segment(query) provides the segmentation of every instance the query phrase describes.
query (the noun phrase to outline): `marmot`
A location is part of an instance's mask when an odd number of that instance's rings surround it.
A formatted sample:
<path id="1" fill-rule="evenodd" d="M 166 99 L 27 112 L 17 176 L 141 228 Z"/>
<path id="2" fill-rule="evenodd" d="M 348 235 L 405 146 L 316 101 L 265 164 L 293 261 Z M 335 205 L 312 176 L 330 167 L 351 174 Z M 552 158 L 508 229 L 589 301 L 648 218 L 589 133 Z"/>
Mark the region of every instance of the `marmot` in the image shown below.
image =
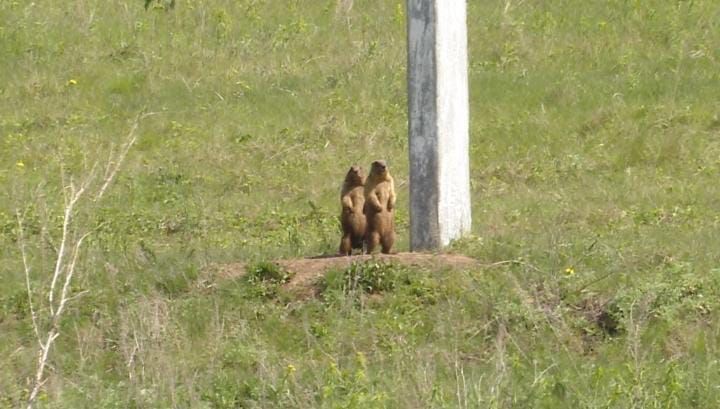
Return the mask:
<path id="1" fill-rule="evenodd" d="M 347 173 L 341 191 L 341 198 L 342 210 L 340 218 L 343 232 L 339 252 L 343 255 L 352 255 L 352 249 L 363 249 L 363 241 L 366 230 L 366 218 L 363 211 L 365 201 L 364 190 L 365 178 L 363 170 L 358 166 L 352 166 Z"/>
<path id="2" fill-rule="evenodd" d="M 385 161 L 379 160 L 372 163 L 370 173 L 366 181 L 364 190 L 365 200 L 364 212 L 367 219 L 367 229 L 365 237 L 366 245 L 368 254 L 372 253 L 378 243 L 382 245 L 382 253 L 389 254 L 393 246 L 395 240 L 394 221 L 394 212 L 396 197 L 394 186 L 394 182 L 389 172 Z"/>

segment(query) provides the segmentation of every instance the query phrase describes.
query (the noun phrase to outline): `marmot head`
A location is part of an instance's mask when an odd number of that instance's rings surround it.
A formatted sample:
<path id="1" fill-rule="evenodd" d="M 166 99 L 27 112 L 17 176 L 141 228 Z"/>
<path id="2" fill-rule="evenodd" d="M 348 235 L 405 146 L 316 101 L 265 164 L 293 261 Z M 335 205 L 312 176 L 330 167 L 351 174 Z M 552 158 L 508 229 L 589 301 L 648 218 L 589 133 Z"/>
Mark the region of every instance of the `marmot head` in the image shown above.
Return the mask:
<path id="1" fill-rule="evenodd" d="M 365 180 L 364 172 L 360 166 L 354 165 L 348 170 L 346 175 L 345 182 L 347 184 L 353 186 L 363 185 Z"/>
<path id="2" fill-rule="evenodd" d="M 379 179 L 385 179 L 389 176 L 387 164 L 384 160 L 377 160 L 372 163 L 371 168 L 371 175 Z"/>

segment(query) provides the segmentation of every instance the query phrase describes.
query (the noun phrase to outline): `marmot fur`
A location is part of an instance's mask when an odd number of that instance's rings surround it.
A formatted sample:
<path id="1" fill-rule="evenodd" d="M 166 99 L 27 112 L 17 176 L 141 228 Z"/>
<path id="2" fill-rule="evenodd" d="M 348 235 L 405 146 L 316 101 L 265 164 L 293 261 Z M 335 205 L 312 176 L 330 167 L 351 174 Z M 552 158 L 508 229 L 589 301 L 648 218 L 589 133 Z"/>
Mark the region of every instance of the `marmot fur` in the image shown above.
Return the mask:
<path id="1" fill-rule="evenodd" d="M 364 212 L 367 220 L 367 228 L 365 237 L 367 253 L 372 253 L 379 243 L 382 247 L 382 253 L 389 254 L 393 246 L 395 240 L 394 219 L 394 212 L 396 197 L 394 186 L 394 182 L 389 172 L 385 161 L 379 160 L 372 163 L 370 173 L 365 183 L 364 190 L 365 200 Z"/>
<path id="2" fill-rule="evenodd" d="M 364 188 L 365 178 L 363 170 L 358 166 L 352 166 L 347 173 L 341 191 L 341 201 L 342 209 L 340 218 L 343 232 L 339 252 L 343 255 L 352 255 L 352 249 L 363 249 L 363 241 L 366 230 L 366 218 L 363 212 L 365 200 L 364 193 Z"/>

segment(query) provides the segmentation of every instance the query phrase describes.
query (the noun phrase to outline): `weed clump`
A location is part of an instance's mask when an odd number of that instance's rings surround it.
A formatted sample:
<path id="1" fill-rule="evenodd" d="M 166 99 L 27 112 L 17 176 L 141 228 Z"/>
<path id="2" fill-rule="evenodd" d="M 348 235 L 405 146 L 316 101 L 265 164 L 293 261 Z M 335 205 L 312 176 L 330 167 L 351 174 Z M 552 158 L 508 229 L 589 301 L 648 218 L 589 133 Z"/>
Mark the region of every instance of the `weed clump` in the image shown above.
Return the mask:
<path id="1" fill-rule="evenodd" d="M 267 282 L 277 284 L 286 284 L 292 277 L 292 273 L 282 268 L 279 264 L 270 262 L 263 261 L 251 265 L 248 269 L 248 281 L 252 283 Z"/>
<path id="2" fill-rule="evenodd" d="M 344 293 L 353 292 L 360 292 L 368 294 L 375 294 L 392 291 L 396 288 L 402 267 L 391 263 L 373 260 L 361 263 L 355 262 L 343 270 L 329 272 L 320 284 L 321 293 L 327 290 L 338 290 Z"/>
<path id="3" fill-rule="evenodd" d="M 285 269 L 278 264 L 272 262 L 262 261 L 251 265 L 247 269 L 247 284 L 249 284 L 249 295 L 253 298 L 274 298 L 277 294 L 280 286 L 290 281 L 293 276 L 293 273 Z"/>

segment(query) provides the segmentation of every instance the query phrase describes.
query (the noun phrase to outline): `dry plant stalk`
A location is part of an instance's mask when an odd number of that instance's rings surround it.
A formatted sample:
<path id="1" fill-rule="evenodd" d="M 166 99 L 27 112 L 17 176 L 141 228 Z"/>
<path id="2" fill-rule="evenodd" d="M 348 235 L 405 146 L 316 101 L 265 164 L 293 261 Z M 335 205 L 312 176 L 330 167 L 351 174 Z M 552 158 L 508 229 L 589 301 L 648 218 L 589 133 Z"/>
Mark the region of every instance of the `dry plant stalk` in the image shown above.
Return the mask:
<path id="1" fill-rule="evenodd" d="M 97 162 L 86 178 L 77 186 L 71 177 L 68 183 L 64 174 L 61 175 L 63 184 L 64 204 L 62 233 L 47 294 L 47 315 L 38 314 L 43 309 L 36 309 L 33 302 L 31 282 L 31 268 L 28 260 L 23 213 L 18 209 L 16 213 L 18 228 L 18 243 L 24 268 L 26 287 L 33 330 L 38 342 L 37 365 L 26 407 L 32 409 L 42 388 L 46 382 L 45 371 L 53 344 L 60 335 L 59 322 L 68 302 L 86 293 L 86 291 L 71 295 L 71 285 L 84 241 L 94 231 L 88 230 L 79 235 L 75 220 L 78 204 L 88 196 L 90 188 L 97 177 Z M 137 140 L 136 132 L 140 121 L 153 113 L 141 113 L 136 118 L 127 135 L 125 144 L 116 156 L 112 150 L 98 189 L 91 200 L 96 203 L 102 198 L 117 174 L 128 152 Z"/>

